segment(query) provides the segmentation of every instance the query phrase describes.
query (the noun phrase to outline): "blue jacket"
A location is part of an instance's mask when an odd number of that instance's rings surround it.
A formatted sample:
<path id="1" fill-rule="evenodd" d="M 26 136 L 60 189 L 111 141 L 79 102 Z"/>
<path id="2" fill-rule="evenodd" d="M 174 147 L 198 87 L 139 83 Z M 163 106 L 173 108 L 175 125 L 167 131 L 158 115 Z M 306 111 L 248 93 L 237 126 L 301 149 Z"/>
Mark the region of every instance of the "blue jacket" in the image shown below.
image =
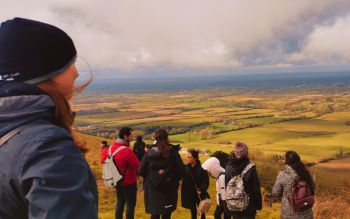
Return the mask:
<path id="1" fill-rule="evenodd" d="M 0 146 L 0 219 L 14 218 L 18 219 L 27 218 L 39 219 L 43 218 L 50 219 L 97 218 L 97 212 L 98 198 L 95 178 L 82 154 L 74 145 L 73 139 L 67 130 L 58 126 L 53 123 L 53 113 L 54 103 L 49 97 L 34 85 L 14 82 L 1 82 L 0 87 L 0 137 L 22 124 L 40 121 L 42 123 L 34 125 L 11 138 L 8 142 Z"/>

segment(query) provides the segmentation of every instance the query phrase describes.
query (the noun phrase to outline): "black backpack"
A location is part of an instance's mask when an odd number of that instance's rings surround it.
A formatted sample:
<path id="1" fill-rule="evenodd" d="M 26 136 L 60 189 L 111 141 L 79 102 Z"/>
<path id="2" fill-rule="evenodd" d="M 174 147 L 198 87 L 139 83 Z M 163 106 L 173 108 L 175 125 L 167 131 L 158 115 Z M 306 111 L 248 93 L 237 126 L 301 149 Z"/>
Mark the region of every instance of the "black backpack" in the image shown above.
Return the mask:
<path id="1" fill-rule="evenodd" d="M 170 157 L 168 161 L 163 158 L 159 158 L 161 159 L 153 159 L 150 161 L 149 168 L 149 178 L 151 185 L 155 188 L 160 190 L 164 190 L 168 189 L 171 184 L 172 184 L 174 180 L 172 175 L 172 169 L 170 159 Z"/>

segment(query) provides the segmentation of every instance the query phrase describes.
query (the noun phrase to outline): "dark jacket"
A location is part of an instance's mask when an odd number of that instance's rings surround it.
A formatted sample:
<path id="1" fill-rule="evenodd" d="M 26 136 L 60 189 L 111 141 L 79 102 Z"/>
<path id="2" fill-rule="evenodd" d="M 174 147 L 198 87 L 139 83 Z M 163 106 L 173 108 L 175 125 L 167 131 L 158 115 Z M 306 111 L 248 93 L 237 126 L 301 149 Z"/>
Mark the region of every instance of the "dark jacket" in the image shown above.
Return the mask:
<path id="1" fill-rule="evenodd" d="M 260 184 L 255 165 L 243 176 L 244 186 L 245 192 L 249 195 L 250 199 L 247 209 L 241 212 L 231 212 L 232 216 L 239 218 L 239 216 L 254 216 L 257 210 L 262 210 L 262 197 L 260 189 Z M 235 158 L 231 158 L 228 163 L 226 167 L 225 180 L 225 184 L 227 185 L 231 178 L 240 174 L 244 169 L 250 162 L 248 158 L 237 159 Z"/>
<path id="2" fill-rule="evenodd" d="M 193 167 L 189 164 L 185 167 L 186 173 L 183 178 L 181 188 L 181 193 L 182 207 L 190 209 L 195 208 L 196 206 L 199 202 L 200 201 L 196 190 L 196 187 L 201 193 L 200 197 L 201 199 L 202 200 L 210 196 L 207 192 L 209 185 L 209 177 L 207 171 L 204 170 L 201 165 L 198 161 L 194 167 Z M 194 183 L 195 180 L 195 185 Z"/>
<path id="3" fill-rule="evenodd" d="M 145 141 L 144 143 L 141 139 L 141 141 L 137 141 L 135 142 L 133 147 L 133 151 L 138 159 L 141 161 L 145 153 Z"/>
<path id="4" fill-rule="evenodd" d="M 177 206 L 178 194 L 179 182 L 182 178 L 185 172 L 184 165 L 180 156 L 178 152 L 178 148 L 173 147 L 169 147 L 170 154 L 167 162 L 158 151 L 158 147 L 154 147 L 146 153 L 141 162 L 140 166 L 138 170 L 138 174 L 144 178 L 144 200 L 146 213 L 152 214 L 156 214 L 160 215 L 167 214 L 175 210 Z M 155 171 L 150 168 L 156 168 L 161 169 L 168 168 L 168 174 L 170 177 L 169 183 L 166 188 L 156 188 L 153 184 L 150 179 L 150 171 Z"/>
<path id="5" fill-rule="evenodd" d="M 81 153 L 75 146 L 72 138 L 67 130 L 52 123 L 54 103 L 49 97 L 34 85 L 12 82 L 0 83 L 0 136 L 4 135 L 15 128 L 26 123 L 41 122 L 14 136 L 0 148 L 0 219 L 14 218 L 18 219 L 33 218 L 39 219 L 74 218 L 97 218 L 97 190 L 95 178 Z"/>

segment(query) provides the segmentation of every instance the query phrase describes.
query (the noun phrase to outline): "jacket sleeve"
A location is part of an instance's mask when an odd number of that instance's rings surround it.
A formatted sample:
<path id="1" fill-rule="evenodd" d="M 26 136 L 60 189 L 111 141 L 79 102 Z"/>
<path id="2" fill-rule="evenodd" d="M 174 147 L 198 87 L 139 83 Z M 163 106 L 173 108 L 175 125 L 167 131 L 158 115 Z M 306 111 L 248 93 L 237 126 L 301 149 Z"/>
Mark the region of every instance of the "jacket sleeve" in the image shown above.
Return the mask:
<path id="1" fill-rule="evenodd" d="M 202 179 L 201 183 L 199 187 L 199 189 L 201 192 L 202 193 L 206 192 L 208 190 L 209 184 L 209 179 L 208 172 L 202 169 L 201 172 L 202 176 L 201 179 Z"/>
<path id="2" fill-rule="evenodd" d="M 253 167 L 252 170 L 252 175 L 253 191 L 255 199 L 256 206 L 257 210 L 261 210 L 262 208 L 262 197 L 261 193 L 260 184 L 257 171 L 255 167 Z"/>
<path id="3" fill-rule="evenodd" d="M 138 145 L 139 144 L 135 142 L 133 146 L 133 152 L 135 153 L 139 150 Z"/>
<path id="4" fill-rule="evenodd" d="M 96 183 L 95 179 L 91 172 L 89 167 L 79 150 L 75 146 L 72 140 L 67 133 L 54 129 L 55 133 L 55 137 L 49 136 L 37 136 L 32 142 L 36 147 L 27 152 L 20 169 L 20 175 L 19 184 L 22 192 L 28 204 L 28 218 L 32 219 L 53 219 L 60 218 L 64 219 L 75 218 L 80 218 L 97 219 L 98 203 Z"/>
<path id="5" fill-rule="evenodd" d="M 273 196 L 278 197 L 276 198 L 281 198 L 283 193 L 283 188 L 282 179 L 281 181 L 282 175 L 284 173 L 280 172 L 279 173 L 277 176 L 276 181 L 273 187 L 272 192 Z"/>
<path id="6" fill-rule="evenodd" d="M 179 174 L 180 180 L 184 177 L 186 173 L 185 166 L 182 160 L 180 155 L 178 154 L 180 153 L 176 153 L 175 158 L 175 160 L 176 168 Z"/>
<path id="7" fill-rule="evenodd" d="M 147 155 L 147 152 L 144 157 L 143 155 L 143 157 L 141 161 L 140 165 L 137 171 L 137 175 L 139 176 L 143 176 L 141 177 L 146 178 L 147 174 L 148 176 L 148 171 L 149 159 Z"/>
<path id="8" fill-rule="evenodd" d="M 225 177 L 226 179 L 225 175 L 221 175 L 220 177 L 219 175 L 218 181 L 220 188 L 220 190 L 216 192 L 220 195 L 221 200 L 226 200 L 226 196 L 225 189 L 226 188 L 225 183 Z"/>
<path id="9" fill-rule="evenodd" d="M 126 161 L 128 165 L 129 168 L 133 170 L 137 170 L 140 164 L 140 162 L 132 150 L 128 148 L 128 153 L 126 157 Z"/>

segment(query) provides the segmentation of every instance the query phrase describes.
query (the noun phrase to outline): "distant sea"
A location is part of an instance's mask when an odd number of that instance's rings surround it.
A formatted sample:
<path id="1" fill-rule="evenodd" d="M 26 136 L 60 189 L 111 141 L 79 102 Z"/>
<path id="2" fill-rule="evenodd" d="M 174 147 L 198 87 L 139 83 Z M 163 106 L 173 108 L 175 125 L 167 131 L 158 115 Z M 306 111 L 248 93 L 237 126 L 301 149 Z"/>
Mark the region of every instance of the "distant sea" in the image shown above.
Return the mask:
<path id="1" fill-rule="evenodd" d="M 350 72 L 335 72 L 325 73 L 309 72 L 307 73 L 283 73 L 279 74 L 275 73 L 271 74 L 228 75 L 206 76 L 202 77 L 198 76 L 193 77 L 152 79 L 125 79 L 121 80 L 115 79 L 102 79 L 94 80 L 92 84 L 86 89 L 86 92 L 101 93 L 134 92 L 150 92 L 173 91 L 209 89 L 232 89 L 246 91 L 255 91 L 292 90 L 325 90 L 350 91 Z"/>

